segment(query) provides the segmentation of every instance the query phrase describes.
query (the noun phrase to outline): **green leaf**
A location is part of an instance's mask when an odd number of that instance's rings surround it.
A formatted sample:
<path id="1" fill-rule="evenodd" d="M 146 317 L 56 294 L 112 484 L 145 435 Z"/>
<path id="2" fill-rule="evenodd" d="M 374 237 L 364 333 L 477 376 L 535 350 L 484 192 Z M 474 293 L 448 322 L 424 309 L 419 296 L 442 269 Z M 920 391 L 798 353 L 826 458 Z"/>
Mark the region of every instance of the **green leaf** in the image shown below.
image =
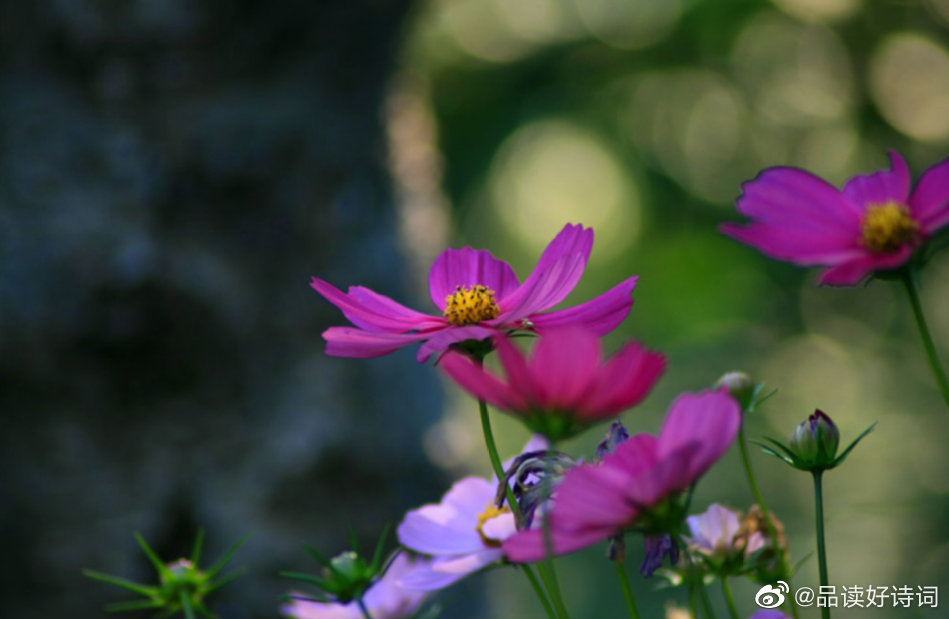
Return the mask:
<path id="1" fill-rule="evenodd" d="M 104 582 L 150 597 L 157 593 L 157 588 L 134 582 L 127 579 L 106 574 L 91 570 L 86 569 L 81 572 L 87 577 Z"/>
<path id="2" fill-rule="evenodd" d="M 811 551 L 801 559 L 792 567 L 791 573 L 792 577 L 804 564 L 806 562 L 813 556 L 814 552 Z"/>
<path id="3" fill-rule="evenodd" d="M 200 558 L 203 544 L 204 532 L 203 528 L 198 530 L 195 541 L 192 553 L 191 562 L 196 568 L 199 563 Z"/>
<path id="4" fill-rule="evenodd" d="M 838 457 L 829 468 L 835 467 L 841 464 L 855 446 L 868 434 L 873 430 L 877 422 L 875 422 L 861 433 Z"/>
<path id="5" fill-rule="evenodd" d="M 206 577 L 210 580 L 221 570 L 239 549 L 248 541 L 252 534 L 249 533 L 245 535 L 218 559 L 205 573 Z"/>
<path id="6" fill-rule="evenodd" d="M 295 572 L 279 572 L 280 576 L 313 584 L 323 590 L 329 591 L 333 591 L 333 584 L 326 580 L 305 573 Z"/>
<path id="7" fill-rule="evenodd" d="M 229 574 L 221 579 L 210 584 L 206 592 L 209 593 L 227 584 L 246 573 L 246 570 L 238 570 L 230 574 Z"/>
<path id="8" fill-rule="evenodd" d="M 330 560 L 323 554 L 314 548 L 306 544 L 302 544 L 304 550 L 320 563 L 323 566 L 328 569 L 333 569 Z"/>
<path id="9" fill-rule="evenodd" d="M 170 571 L 157 555 L 150 547 L 140 533 L 135 532 L 134 535 L 141 548 L 155 568 L 159 575 L 164 577 L 172 575 Z"/>
<path id="10" fill-rule="evenodd" d="M 375 574 L 379 569 L 382 557 L 382 553 L 390 528 L 388 522 L 384 527 L 376 546 L 370 567 L 371 572 Z"/>

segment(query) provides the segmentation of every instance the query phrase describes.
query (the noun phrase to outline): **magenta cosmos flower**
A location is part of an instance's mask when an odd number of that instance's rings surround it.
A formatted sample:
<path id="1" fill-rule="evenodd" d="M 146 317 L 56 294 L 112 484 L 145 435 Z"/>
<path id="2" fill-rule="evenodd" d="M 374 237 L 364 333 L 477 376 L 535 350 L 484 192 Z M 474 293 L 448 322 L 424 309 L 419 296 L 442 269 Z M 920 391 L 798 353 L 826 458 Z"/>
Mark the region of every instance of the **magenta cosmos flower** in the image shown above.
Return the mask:
<path id="1" fill-rule="evenodd" d="M 407 619 L 414 616 L 429 595 L 426 591 L 408 590 L 398 585 L 399 581 L 418 570 L 427 568 L 429 560 L 421 558 L 411 558 L 406 552 L 399 552 L 391 562 L 382 577 L 366 590 L 363 599 L 368 611 L 374 619 Z M 364 615 L 355 599 L 347 603 L 314 601 L 298 596 L 280 608 L 284 615 L 293 619 L 364 619 Z"/>
<path id="2" fill-rule="evenodd" d="M 432 556 L 433 560 L 422 569 L 415 570 L 401 579 L 399 585 L 407 589 L 434 590 L 449 586 L 466 576 L 503 559 L 502 542 L 516 533 L 515 519 L 509 507 L 496 508 L 495 502 L 498 484 L 496 477 L 489 480 L 472 475 L 456 482 L 438 504 L 430 504 L 408 512 L 397 530 L 400 543 L 410 550 Z M 523 449 L 524 453 L 547 449 L 548 443 L 540 436 L 532 438 Z M 506 470 L 512 464 L 509 460 L 502 466 Z"/>
<path id="3" fill-rule="evenodd" d="M 895 269 L 906 263 L 921 244 L 937 230 L 949 223 L 949 160 L 936 164 L 925 172 L 912 193 L 910 174 L 905 161 L 898 153 L 890 151 L 891 169 L 853 177 L 840 191 L 823 180 L 803 170 L 787 167 L 778 167 L 765 170 L 755 179 L 742 185 L 743 192 L 736 204 L 739 212 L 751 218 L 752 222 L 745 225 L 726 223 L 719 228 L 723 233 L 752 246 L 769 256 L 804 266 L 829 266 L 820 276 L 819 283 L 838 286 L 854 285 L 872 272 Z"/>
<path id="4" fill-rule="evenodd" d="M 673 402 L 658 437 L 646 434 L 637 435 L 619 445 L 613 453 L 606 455 L 600 463 L 580 465 L 568 471 L 555 491 L 553 507 L 550 513 L 550 531 L 555 555 L 573 552 L 630 528 L 648 528 L 650 534 L 663 533 L 678 527 L 682 517 L 681 508 L 674 505 L 680 494 L 711 467 L 727 450 L 737 435 L 741 417 L 739 405 L 725 391 L 706 391 L 695 394 L 683 394 Z M 521 532 L 506 541 L 503 546 L 506 557 L 515 562 L 530 562 L 544 559 L 545 549 L 542 529 Z M 663 515 L 675 522 L 656 519 Z M 669 509 L 655 509 L 663 504 Z"/>
<path id="5" fill-rule="evenodd" d="M 470 340 L 483 340 L 501 332 L 517 329 L 543 330 L 563 325 L 581 323 L 601 335 L 611 332 L 627 315 L 632 304 L 631 294 L 637 278 L 632 276 L 602 295 L 575 307 L 548 312 L 573 290 L 583 272 L 593 244 L 593 229 L 568 224 L 547 246 L 531 274 L 521 284 L 508 263 L 494 258 L 487 250 L 447 249 L 435 261 L 429 273 L 430 295 L 440 314 L 428 315 L 406 307 L 389 298 L 360 286 L 351 287 L 344 293 L 323 280 L 314 277 L 310 285 L 339 309 L 355 327 L 331 327 L 323 333 L 327 354 L 345 357 L 369 358 L 384 355 L 416 342 L 422 342 L 417 357 L 420 362 L 454 344 Z"/>
<path id="6" fill-rule="evenodd" d="M 495 339 L 504 379 L 475 363 L 465 355 L 450 353 L 442 359 L 441 368 L 463 388 L 473 395 L 521 418 L 532 431 L 542 434 L 555 441 L 569 437 L 593 423 L 611 418 L 644 399 L 665 369 L 665 360 L 661 354 L 648 351 L 637 343 L 630 343 L 604 363 L 600 343 L 596 334 L 580 327 L 566 327 L 549 331 L 537 340 L 529 359 L 504 336 Z"/>

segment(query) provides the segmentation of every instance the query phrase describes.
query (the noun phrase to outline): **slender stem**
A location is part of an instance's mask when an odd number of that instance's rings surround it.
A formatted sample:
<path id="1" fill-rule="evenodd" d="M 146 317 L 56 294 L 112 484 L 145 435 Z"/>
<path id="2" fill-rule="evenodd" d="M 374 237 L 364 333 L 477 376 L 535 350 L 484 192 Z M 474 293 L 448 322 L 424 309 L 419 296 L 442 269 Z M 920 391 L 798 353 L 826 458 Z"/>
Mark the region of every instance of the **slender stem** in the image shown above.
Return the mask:
<path id="1" fill-rule="evenodd" d="M 679 535 L 678 537 L 679 543 L 687 562 L 687 569 L 690 583 L 694 584 L 695 589 L 697 589 L 704 613 L 707 619 L 716 619 L 715 613 L 711 604 L 701 571 L 696 569 L 696 565 L 692 556 L 684 539 Z M 694 605 L 694 599 L 689 601 Z M 697 616 L 694 612 L 692 616 Z"/>
<path id="2" fill-rule="evenodd" d="M 527 563 L 519 565 L 523 570 L 543 607 L 549 619 L 558 619 L 554 612 L 541 585 L 533 571 Z"/>
<path id="3" fill-rule="evenodd" d="M 180 591 L 180 599 L 183 611 L 187 619 L 195 619 L 194 611 L 193 610 L 190 599 L 184 591 Z"/>
<path id="4" fill-rule="evenodd" d="M 356 598 L 360 609 L 364 619 L 373 619 L 367 607 L 366 606 L 362 596 Z"/>
<path id="5" fill-rule="evenodd" d="M 637 609 L 634 597 L 628 579 L 624 563 L 617 560 L 614 564 L 619 582 L 623 593 L 630 619 L 639 619 L 639 615 Z"/>
<path id="6" fill-rule="evenodd" d="M 710 600 L 706 587 L 703 582 L 699 582 L 698 587 L 699 597 L 705 614 L 708 619 L 717 619 Z"/>
<path id="7" fill-rule="evenodd" d="M 795 596 L 791 595 L 786 597 L 785 606 L 790 609 L 791 616 L 795 619 L 799 619 L 798 609 L 795 600 Z"/>
<path id="8" fill-rule="evenodd" d="M 550 515 L 546 512 L 543 519 L 542 532 L 545 555 L 544 561 L 539 564 L 538 568 L 541 572 L 541 576 L 545 581 L 552 603 L 558 615 L 565 619 L 570 619 L 562 598 L 553 561 L 554 557 L 554 550 Z M 545 463 L 545 473 L 543 481 L 545 502 L 550 498 L 552 491 L 552 484 L 550 480 L 550 472 L 553 463 L 551 457 L 554 447 L 551 441 Z"/>
<path id="9" fill-rule="evenodd" d="M 763 496 L 756 481 L 748 452 L 743 419 L 739 427 L 738 440 L 741 458 L 747 479 L 758 506 L 761 511 L 767 533 L 775 553 L 781 562 L 786 565 L 786 557 L 779 547 L 778 532 L 771 518 Z M 790 596 L 787 601 L 794 619 L 798 619 L 798 612 L 794 597 Z M 786 578 L 790 581 L 791 576 L 788 568 Z"/>
<path id="10" fill-rule="evenodd" d="M 732 619 L 740 619 L 732 592 L 726 576 L 722 576 L 721 581 L 722 590 Z"/>
<path id="11" fill-rule="evenodd" d="M 823 509 L 822 486 L 822 475 L 823 471 L 818 470 L 813 472 L 815 498 L 815 509 L 818 559 L 820 582 L 821 587 L 828 587 L 828 574 L 826 556 Z M 822 619 L 830 619 L 830 608 L 824 605 L 821 609 Z"/>
<path id="12" fill-rule="evenodd" d="M 500 459 L 494 438 L 487 407 L 485 400 L 479 398 L 478 402 L 482 428 L 486 445 L 491 463 L 499 482 L 504 479 L 504 472 L 502 463 Z M 556 613 L 556 618 L 569 619 L 559 592 L 555 574 L 548 560 L 538 564 L 538 572 L 547 590 Z M 522 521 L 522 517 L 519 506 L 510 486 L 506 486 L 505 491 L 506 500 L 519 525 Z M 540 596 L 543 605 L 547 605 L 546 597 Z"/>
<path id="13" fill-rule="evenodd" d="M 553 568 L 552 561 L 545 560 L 537 563 L 537 568 L 541 578 L 547 590 L 554 608 L 557 617 L 561 619 L 570 619 L 559 592 L 556 574 Z"/>
<path id="14" fill-rule="evenodd" d="M 949 381 L 941 364 L 925 319 L 912 273 L 909 269 L 903 271 L 902 280 L 906 289 L 931 370 L 935 378 L 947 407 L 949 407 Z"/>
<path id="15" fill-rule="evenodd" d="M 485 441 L 490 461 L 495 474 L 500 482 L 504 477 L 505 473 L 498 452 L 492 430 L 486 402 L 484 399 L 479 398 L 478 400 L 481 423 Z M 511 507 L 513 510 L 514 506 L 512 503 Z"/>
<path id="16" fill-rule="evenodd" d="M 777 545 L 777 536 L 775 528 L 771 520 L 768 509 L 756 481 L 748 453 L 747 444 L 744 428 L 744 421 L 743 420 L 739 428 L 738 438 L 741 458 L 748 482 L 757 503 L 761 511 L 769 536 L 774 544 Z"/>

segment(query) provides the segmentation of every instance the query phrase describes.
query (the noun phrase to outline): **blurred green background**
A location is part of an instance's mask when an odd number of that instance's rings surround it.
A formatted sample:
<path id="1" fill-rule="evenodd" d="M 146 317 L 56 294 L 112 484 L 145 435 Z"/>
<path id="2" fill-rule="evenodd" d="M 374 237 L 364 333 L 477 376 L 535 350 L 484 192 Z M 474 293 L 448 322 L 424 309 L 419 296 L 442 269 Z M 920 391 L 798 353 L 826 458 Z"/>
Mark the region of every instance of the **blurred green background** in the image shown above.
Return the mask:
<path id="1" fill-rule="evenodd" d="M 386 117 L 405 248 L 416 257 L 419 287 L 433 255 L 443 245 L 487 247 L 525 277 L 541 249 L 565 222 L 583 222 L 597 231 L 592 258 L 572 301 L 583 301 L 631 274 L 639 274 L 632 314 L 609 340 L 614 347 L 632 337 L 668 354 L 668 371 L 647 402 L 622 417 L 631 431 L 656 431 L 665 408 L 678 391 L 703 388 L 727 370 L 742 369 L 779 391 L 747 424 L 749 437 L 785 437 L 818 406 L 837 420 L 845 442 L 876 420 L 878 428 L 826 482 L 830 573 L 835 584 L 949 584 L 949 469 L 947 417 L 929 373 L 901 287 L 881 281 L 851 289 L 817 288 L 816 273 L 775 262 L 716 233 L 717 223 L 738 218 L 733 205 L 741 183 L 772 165 L 797 165 L 840 185 L 853 175 L 888 167 L 887 149 L 904 153 L 916 176 L 949 153 L 949 2 L 830 0 L 642 0 L 455 0 L 420 3 L 408 29 Z M 767 499 L 786 525 L 793 559 L 798 560 L 814 550 L 811 478 L 755 451 L 753 456 Z M 487 471 L 473 402 L 450 388 L 445 417 L 425 435 L 433 463 L 455 471 Z M 574 617 L 622 617 L 621 598 L 599 546 L 561 561 L 561 576 Z M 745 510 L 752 500 L 733 452 L 700 484 L 694 505 L 700 511 L 713 501 Z M 949 259 L 941 254 L 923 275 L 923 300 L 942 351 L 949 351 Z M 525 581 L 503 571 L 483 576 L 493 617 L 540 616 Z M 944 610 L 839 610 L 843 617 L 937 617 Z M 666 594 L 648 595 L 653 584 L 633 575 L 647 617 L 661 617 Z M 515 422 L 498 419 L 504 453 L 518 449 L 526 434 Z M 590 454 L 600 432 L 594 431 L 566 447 L 575 454 Z M 739 584 L 736 591 L 741 611 L 752 614 L 754 586 Z M 817 564 L 813 558 L 802 567 L 795 584 L 815 586 Z M 629 558 L 634 573 L 642 554 L 638 539 Z"/>

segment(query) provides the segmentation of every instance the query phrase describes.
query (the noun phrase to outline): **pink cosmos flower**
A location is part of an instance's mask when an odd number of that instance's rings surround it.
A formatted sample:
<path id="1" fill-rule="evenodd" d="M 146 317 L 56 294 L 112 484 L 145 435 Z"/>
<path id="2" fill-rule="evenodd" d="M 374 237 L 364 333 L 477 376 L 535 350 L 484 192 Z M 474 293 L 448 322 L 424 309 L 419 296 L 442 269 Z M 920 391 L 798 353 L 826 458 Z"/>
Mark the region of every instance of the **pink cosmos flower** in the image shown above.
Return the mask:
<path id="1" fill-rule="evenodd" d="M 397 583 L 403 578 L 407 577 L 417 570 L 427 568 L 429 560 L 420 558 L 410 558 L 407 553 L 400 552 L 392 561 L 381 578 L 370 586 L 364 594 L 363 600 L 373 619 L 405 619 L 414 616 L 427 597 L 427 592 L 404 589 Z M 363 619 L 364 616 L 356 600 L 347 603 L 333 602 L 319 602 L 296 597 L 280 608 L 283 614 L 294 619 Z"/>
<path id="2" fill-rule="evenodd" d="M 608 334 L 627 316 L 632 304 L 631 294 L 637 278 L 631 277 L 600 296 L 574 307 L 548 312 L 571 292 L 581 277 L 592 248 L 593 230 L 569 223 L 547 246 L 531 274 L 521 284 L 508 263 L 494 258 L 487 250 L 447 249 L 435 261 L 429 273 L 430 297 L 440 313 L 435 316 L 421 313 L 361 286 L 354 286 L 344 293 L 323 280 L 313 277 L 311 286 L 339 309 L 355 327 L 331 327 L 322 334 L 327 343 L 326 353 L 335 356 L 365 358 L 381 356 L 413 343 L 423 342 L 416 357 L 420 363 L 453 344 L 469 340 L 483 340 L 496 334 L 514 329 L 534 329 L 541 331 L 561 325 L 583 323 L 600 335 Z"/>
<path id="3" fill-rule="evenodd" d="M 598 464 L 582 464 L 568 471 L 556 489 L 550 517 L 550 530 L 554 554 L 574 552 L 641 523 L 641 518 L 652 514 L 651 509 L 683 492 L 725 453 L 737 435 L 741 417 L 740 408 L 734 399 L 723 390 L 680 395 L 671 405 L 659 437 L 641 433 L 624 442 Z M 511 561 L 528 563 L 545 557 L 543 530 L 521 531 L 504 543 L 504 554 Z"/>
<path id="4" fill-rule="evenodd" d="M 788 167 L 765 169 L 757 178 L 742 185 L 743 192 L 737 203 L 739 212 L 751 218 L 751 222 L 745 225 L 726 223 L 719 228 L 725 234 L 754 247 L 771 257 L 804 266 L 829 266 L 820 276 L 819 283 L 837 286 L 854 285 L 872 272 L 894 269 L 906 263 L 921 244 L 936 231 L 949 223 L 949 160 L 934 165 L 925 172 L 912 192 L 910 175 L 906 162 L 898 153 L 890 151 L 891 169 L 854 177 L 845 184 L 842 191 L 806 171 Z"/>
<path id="5" fill-rule="evenodd" d="M 513 514 L 507 506 L 499 509 L 494 504 L 498 483 L 496 477 L 489 480 L 472 476 L 456 482 L 438 504 L 430 504 L 408 512 L 397 530 L 400 543 L 411 550 L 432 556 L 433 560 L 422 569 L 416 570 L 401 579 L 399 585 L 407 589 L 430 590 L 445 588 L 470 574 L 498 561 L 503 557 L 502 542 L 517 532 Z M 547 449 L 548 443 L 540 437 L 534 437 L 525 446 L 523 453 Z M 510 465 L 510 461 L 504 464 L 505 471 Z"/>
<path id="6" fill-rule="evenodd" d="M 717 504 L 712 504 L 706 511 L 698 515 L 690 516 L 685 520 L 693 537 L 685 539 L 700 553 L 707 556 L 721 559 L 740 551 L 748 557 L 764 546 L 766 539 L 760 531 L 753 531 L 750 536 L 742 537 L 738 534 L 744 532 L 739 513 Z"/>
<path id="7" fill-rule="evenodd" d="M 541 336 L 535 344 L 529 359 L 506 337 L 496 337 L 497 352 L 505 375 L 504 380 L 475 363 L 465 355 L 450 352 L 442 359 L 441 368 L 456 382 L 471 394 L 519 417 L 534 431 L 556 441 L 568 437 L 592 423 L 609 419 L 644 399 L 665 369 L 665 358 L 660 354 L 648 351 L 637 343 L 630 343 L 604 363 L 600 343 L 596 334 L 576 326 L 552 330 Z"/>

